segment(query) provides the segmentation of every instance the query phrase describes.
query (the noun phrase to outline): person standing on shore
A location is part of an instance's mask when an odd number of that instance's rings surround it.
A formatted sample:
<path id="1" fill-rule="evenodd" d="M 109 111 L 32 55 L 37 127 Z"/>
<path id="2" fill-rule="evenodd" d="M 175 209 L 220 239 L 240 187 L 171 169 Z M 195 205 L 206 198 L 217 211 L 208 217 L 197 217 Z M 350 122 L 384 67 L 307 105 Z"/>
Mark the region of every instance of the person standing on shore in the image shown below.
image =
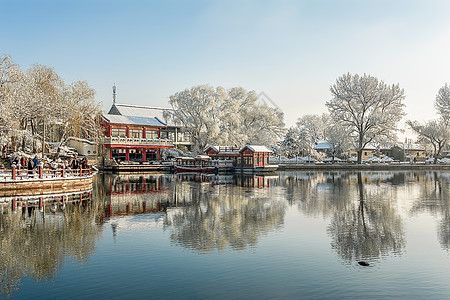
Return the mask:
<path id="1" fill-rule="evenodd" d="M 33 160 L 33 168 L 35 168 L 39 165 L 39 161 L 37 157 L 37 155 L 36 155 Z"/>

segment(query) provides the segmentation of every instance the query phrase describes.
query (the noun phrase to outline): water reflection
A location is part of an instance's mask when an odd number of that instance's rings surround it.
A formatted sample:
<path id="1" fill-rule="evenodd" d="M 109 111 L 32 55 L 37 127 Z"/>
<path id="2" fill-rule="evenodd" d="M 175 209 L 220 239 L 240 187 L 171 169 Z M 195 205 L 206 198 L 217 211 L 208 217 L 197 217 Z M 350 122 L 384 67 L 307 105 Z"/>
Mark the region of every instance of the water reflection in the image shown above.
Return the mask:
<path id="1" fill-rule="evenodd" d="M 115 175 L 103 177 L 105 189 L 105 208 L 114 236 L 125 230 L 136 230 L 140 228 L 150 228 L 157 224 L 171 231 L 170 237 L 173 243 L 200 253 L 216 250 L 221 251 L 228 249 L 242 249 L 256 245 L 259 236 L 281 226 L 286 209 L 286 203 L 278 197 L 273 197 L 270 188 L 270 181 L 278 179 L 278 176 L 231 175 L 191 174 L 159 175 Z M 132 215 L 153 213 L 155 218 L 147 218 L 146 221 L 132 222 L 128 219 L 113 217 L 117 215 Z"/>
<path id="2" fill-rule="evenodd" d="M 165 221 L 165 225 L 172 227 L 171 240 L 175 243 L 200 253 L 210 252 L 214 250 L 221 251 L 228 249 L 239 250 L 255 246 L 260 236 L 265 234 L 282 226 L 286 209 L 287 203 L 274 195 L 274 190 L 268 188 L 278 180 L 278 176 L 259 176 L 249 175 L 219 177 L 228 175 L 218 175 L 209 179 L 212 184 L 206 186 L 201 184 L 192 184 L 192 181 L 183 181 L 178 184 L 177 197 L 191 204 L 169 211 L 170 215 Z"/>
<path id="3" fill-rule="evenodd" d="M 420 187 L 421 187 L 418 199 L 415 201 L 411 211 L 412 214 L 417 214 L 425 211 L 440 219 L 438 223 L 437 232 L 438 238 L 442 248 L 448 251 L 450 247 L 450 173 L 430 172 L 425 176 L 417 176 L 420 181 Z"/>
<path id="4" fill-rule="evenodd" d="M 160 229 L 168 233 L 168 246 L 175 245 L 199 254 L 241 250 L 258 247 L 259 243 L 273 231 L 285 231 L 287 211 L 299 213 L 289 218 L 297 218 L 308 224 L 308 218 L 323 218 L 327 224 L 327 242 L 342 262 L 353 263 L 357 260 L 377 261 L 392 255 L 404 255 L 407 244 L 406 238 L 407 220 L 421 214 L 428 213 L 434 216 L 438 225 L 437 237 L 443 249 L 448 251 L 450 242 L 450 172 L 282 172 L 277 174 L 265 175 L 150 174 L 130 175 L 99 175 L 95 178 L 93 189 L 86 194 L 82 192 L 71 195 L 55 195 L 49 198 L 0 199 L 0 295 L 9 295 L 19 288 L 23 277 L 31 277 L 38 281 L 47 281 L 57 276 L 63 263 L 68 260 L 83 263 L 94 254 L 96 242 L 104 232 L 106 237 L 115 237 L 126 231 L 138 235 L 144 230 Z M 295 232 L 290 238 L 295 239 L 299 229 L 290 228 L 289 232 Z"/>
<path id="5" fill-rule="evenodd" d="M 50 280 L 56 276 L 63 261 L 68 258 L 81 263 L 92 254 L 95 248 L 95 242 L 101 233 L 101 227 L 96 224 L 99 219 L 101 202 L 91 201 L 92 195 L 97 196 L 96 191 L 87 190 L 74 193 L 5 199 L 1 198 L 0 231 L 0 295 L 9 295 L 20 287 L 22 278 L 27 277 L 33 278 L 37 281 L 45 281 Z"/>
<path id="6" fill-rule="evenodd" d="M 448 251 L 450 240 L 450 216 L 449 212 L 450 172 L 293 172 L 280 175 L 282 184 L 286 187 L 286 198 L 291 205 L 297 205 L 300 211 L 308 215 L 323 216 L 330 219 L 328 230 L 332 240 L 331 246 L 344 261 L 350 262 L 361 259 L 370 260 L 375 260 L 392 254 L 399 255 L 405 250 L 405 239 L 404 218 L 427 212 L 439 218 L 438 235 L 442 247 Z"/>

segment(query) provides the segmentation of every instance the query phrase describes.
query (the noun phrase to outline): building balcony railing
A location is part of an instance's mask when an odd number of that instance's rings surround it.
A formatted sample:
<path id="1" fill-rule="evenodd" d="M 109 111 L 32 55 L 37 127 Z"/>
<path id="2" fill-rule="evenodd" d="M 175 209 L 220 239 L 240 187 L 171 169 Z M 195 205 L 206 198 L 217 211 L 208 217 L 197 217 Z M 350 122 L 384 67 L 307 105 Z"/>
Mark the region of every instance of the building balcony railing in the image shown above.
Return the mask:
<path id="1" fill-rule="evenodd" d="M 160 146 L 173 146 L 173 141 L 171 141 L 167 139 L 157 139 L 137 138 L 115 137 L 105 137 L 104 140 L 104 144 L 119 144 L 124 145 L 145 146 L 153 146 L 151 145 Z"/>

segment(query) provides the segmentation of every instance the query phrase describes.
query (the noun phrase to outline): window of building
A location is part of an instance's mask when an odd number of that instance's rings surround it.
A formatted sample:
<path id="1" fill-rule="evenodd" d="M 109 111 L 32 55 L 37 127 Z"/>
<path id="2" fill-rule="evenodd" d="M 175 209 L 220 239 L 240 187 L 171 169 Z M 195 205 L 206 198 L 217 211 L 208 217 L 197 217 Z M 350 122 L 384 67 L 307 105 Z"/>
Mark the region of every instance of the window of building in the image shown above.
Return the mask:
<path id="1" fill-rule="evenodd" d="M 146 138 L 149 139 L 157 139 L 158 137 L 158 132 L 155 130 L 146 130 Z"/>
<path id="2" fill-rule="evenodd" d="M 130 137 L 135 138 L 141 138 L 142 136 L 142 130 L 138 129 L 132 129 L 131 131 L 130 129 L 129 135 Z"/>
<path id="3" fill-rule="evenodd" d="M 112 132 L 111 136 L 114 137 L 126 137 L 126 129 L 124 129 L 112 128 Z"/>

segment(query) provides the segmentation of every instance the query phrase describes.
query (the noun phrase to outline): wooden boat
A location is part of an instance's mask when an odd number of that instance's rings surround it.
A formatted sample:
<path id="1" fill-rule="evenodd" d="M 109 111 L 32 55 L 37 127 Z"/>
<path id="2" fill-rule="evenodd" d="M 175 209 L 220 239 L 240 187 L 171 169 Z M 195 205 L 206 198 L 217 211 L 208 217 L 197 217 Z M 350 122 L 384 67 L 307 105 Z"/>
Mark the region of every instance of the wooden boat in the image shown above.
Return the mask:
<path id="1" fill-rule="evenodd" d="M 174 167 L 176 172 L 189 172 L 208 173 L 212 173 L 217 171 L 217 167 L 216 167 L 211 164 L 211 157 L 204 155 L 199 155 L 195 157 L 180 157 L 176 159 L 176 163 Z"/>

